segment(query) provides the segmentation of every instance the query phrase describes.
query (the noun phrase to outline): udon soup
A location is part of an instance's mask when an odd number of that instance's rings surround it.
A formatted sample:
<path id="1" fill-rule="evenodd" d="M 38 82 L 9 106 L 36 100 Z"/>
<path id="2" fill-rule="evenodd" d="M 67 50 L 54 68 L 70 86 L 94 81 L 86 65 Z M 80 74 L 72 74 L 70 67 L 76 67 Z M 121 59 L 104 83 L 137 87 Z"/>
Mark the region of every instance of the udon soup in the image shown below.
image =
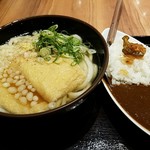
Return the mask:
<path id="1" fill-rule="evenodd" d="M 93 55 L 96 51 L 90 48 L 90 43 L 87 44 L 83 43 L 82 38 L 78 34 L 70 35 L 66 32 L 58 32 L 58 25 L 53 25 L 47 29 L 33 32 L 33 35 L 26 35 L 26 34 L 14 37 L 4 44 L 0 46 L 0 107 L 1 111 L 9 113 L 20 114 L 27 114 L 40 112 L 48 110 L 54 109 L 67 103 L 75 99 L 84 92 L 90 87 L 92 82 L 97 74 L 97 65 L 93 63 Z"/>

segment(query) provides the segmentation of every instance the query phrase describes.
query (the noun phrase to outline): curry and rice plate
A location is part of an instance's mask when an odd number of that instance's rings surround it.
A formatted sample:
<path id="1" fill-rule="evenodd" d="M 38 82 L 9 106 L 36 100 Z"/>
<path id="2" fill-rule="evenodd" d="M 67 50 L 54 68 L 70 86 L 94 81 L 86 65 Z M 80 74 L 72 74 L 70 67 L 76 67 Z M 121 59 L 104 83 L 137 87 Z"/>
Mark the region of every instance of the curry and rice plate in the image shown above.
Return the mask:
<path id="1" fill-rule="evenodd" d="M 121 33 L 122 34 L 117 34 L 116 38 L 114 42 L 109 48 L 109 61 L 108 66 L 106 71 L 107 79 L 108 79 L 106 83 L 112 94 L 115 98 L 116 101 L 125 112 L 135 120 L 140 128 L 142 127 L 143 130 L 150 135 L 150 106 L 149 108 L 150 103 L 149 98 L 150 100 L 150 93 L 149 95 L 150 87 L 150 48 L 146 45 L 144 44 L 132 37 Z"/>
<path id="2" fill-rule="evenodd" d="M 1 110 L 8 113 L 25 114 L 41 112 L 47 110 L 56 108 L 63 105 L 76 98 L 84 92 L 90 87 L 92 82 L 97 74 L 97 66 L 93 62 L 93 55 L 96 51 L 83 43 L 82 38 L 78 35 L 70 35 L 62 33 L 57 32 L 58 25 L 52 25 L 49 29 L 45 30 L 36 31 L 31 35 L 22 35 L 15 37 L 11 38 L 8 42 L 0 46 L 0 106 Z"/>

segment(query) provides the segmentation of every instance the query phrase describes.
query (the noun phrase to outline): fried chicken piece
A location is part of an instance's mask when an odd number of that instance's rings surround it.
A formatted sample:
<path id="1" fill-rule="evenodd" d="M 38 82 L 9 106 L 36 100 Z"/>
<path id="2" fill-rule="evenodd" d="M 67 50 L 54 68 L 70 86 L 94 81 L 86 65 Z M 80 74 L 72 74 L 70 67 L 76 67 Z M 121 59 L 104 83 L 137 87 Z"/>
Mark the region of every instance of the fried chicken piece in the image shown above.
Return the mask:
<path id="1" fill-rule="evenodd" d="M 135 58 L 139 58 L 143 57 L 146 52 L 146 48 L 141 44 L 136 43 L 132 43 L 128 41 L 129 39 L 130 38 L 126 35 L 122 38 L 123 40 L 123 47 L 122 51 L 125 55 L 129 55 L 135 57 Z"/>

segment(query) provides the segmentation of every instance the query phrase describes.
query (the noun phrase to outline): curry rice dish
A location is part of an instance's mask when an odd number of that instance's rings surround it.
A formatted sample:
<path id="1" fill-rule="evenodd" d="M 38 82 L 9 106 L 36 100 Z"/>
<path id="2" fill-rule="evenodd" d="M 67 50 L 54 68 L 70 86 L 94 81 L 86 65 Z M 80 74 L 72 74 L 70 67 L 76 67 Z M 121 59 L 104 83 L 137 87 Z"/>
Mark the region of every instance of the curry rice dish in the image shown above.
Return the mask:
<path id="1" fill-rule="evenodd" d="M 122 35 L 122 33 L 110 47 L 109 49 L 110 53 L 110 57 L 107 70 L 106 71 L 107 75 L 111 82 L 108 86 L 116 99 L 126 112 L 132 116 L 136 121 L 142 125 L 147 132 L 148 134 L 150 131 L 150 100 L 150 93 L 149 95 L 150 87 L 150 54 L 150 48 L 142 43 L 127 35 Z"/>

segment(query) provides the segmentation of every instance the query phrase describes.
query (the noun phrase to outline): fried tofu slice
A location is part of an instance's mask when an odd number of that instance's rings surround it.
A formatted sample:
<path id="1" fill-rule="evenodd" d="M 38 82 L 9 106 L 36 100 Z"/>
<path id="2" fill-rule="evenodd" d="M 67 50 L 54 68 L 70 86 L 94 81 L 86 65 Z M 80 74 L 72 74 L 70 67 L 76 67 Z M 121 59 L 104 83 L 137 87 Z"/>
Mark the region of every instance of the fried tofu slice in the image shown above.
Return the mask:
<path id="1" fill-rule="evenodd" d="M 28 81 L 35 87 L 38 92 L 47 102 L 56 101 L 60 98 L 64 96 L 69 92 L 76 90 L 80 84 L 82 84 L 85 79 L 86 76 L 84 71 L 81 69 L 79 65 L 75 65 L 73 66 L 71 65 L 72 61 L 71 59 L 63 58 L 59 58 L 59 63 L 50 63 L 43 61 L 45 62 L 39 62 L 33 59 L 27 59 L 21 58 L 19 61 L 19 69 Z"/>
<path id="2" fill-rule="evenodd" d="M 48 110 L 48 104 L 44 101 L 41 102 L 36 105 L 31 107 L 28 105 L 24 105 L 19 102 L 19 100 L 16 100 L 14 97 L 14 95 L 10 94 L 7 89 L 2 86 L 2 84 L 0 84 L 0 107 L 3 108 L 10 113 L 19 114 L 28 114 L 41 112 L 47 110 Z"/>

